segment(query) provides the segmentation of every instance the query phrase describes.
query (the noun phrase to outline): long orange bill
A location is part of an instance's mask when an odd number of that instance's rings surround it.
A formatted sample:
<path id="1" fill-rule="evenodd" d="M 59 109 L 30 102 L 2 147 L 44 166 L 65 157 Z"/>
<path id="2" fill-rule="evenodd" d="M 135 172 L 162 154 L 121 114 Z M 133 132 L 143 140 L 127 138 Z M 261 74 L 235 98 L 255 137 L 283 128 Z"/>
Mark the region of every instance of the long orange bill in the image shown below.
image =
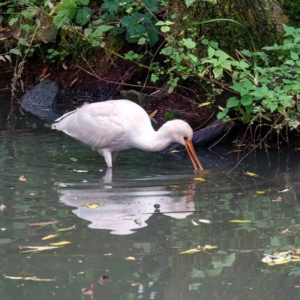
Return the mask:
<path id="1" fill-rule="evenodd" d="M 199 160 L 197 155 L 194 149 L 192 141 L 188 139 L 186 139 L 185 142 L 185 147 L 188 153 L 194 167 L 197 172 L 205 173 L 205 171 L 202 165 Z"/>

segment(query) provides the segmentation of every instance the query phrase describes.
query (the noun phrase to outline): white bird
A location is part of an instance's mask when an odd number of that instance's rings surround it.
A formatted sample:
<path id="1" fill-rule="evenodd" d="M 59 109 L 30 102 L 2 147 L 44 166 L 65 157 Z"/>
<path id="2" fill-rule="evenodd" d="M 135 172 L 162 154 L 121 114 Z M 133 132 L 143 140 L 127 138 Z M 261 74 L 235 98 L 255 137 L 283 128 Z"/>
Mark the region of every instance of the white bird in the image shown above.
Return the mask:
<path id="1" fill-rule="evenodd" d="M 168 147 L 170 143 L 177 142 L 184 145 L 189 155 L 195 170 L 201 172 L 205 172 L 195 152 L 192 142 L 193 132 L 190 126 L 185 122 L 181 120 L 173 120 L 166 122 L 157 132 L 153 129 L 150 118 L 144 109 L 135 103 L 128 100 L 113 100 L 86 105 L 63 115 L 52 124 L 51 128 L 62 131 L 70 136 L 79 140 L 86 144 L 103 156 L 109 168 L 111 168 L 117 157 L 119 151 L 134 148 L 149 151 L 158 152 Z"/>

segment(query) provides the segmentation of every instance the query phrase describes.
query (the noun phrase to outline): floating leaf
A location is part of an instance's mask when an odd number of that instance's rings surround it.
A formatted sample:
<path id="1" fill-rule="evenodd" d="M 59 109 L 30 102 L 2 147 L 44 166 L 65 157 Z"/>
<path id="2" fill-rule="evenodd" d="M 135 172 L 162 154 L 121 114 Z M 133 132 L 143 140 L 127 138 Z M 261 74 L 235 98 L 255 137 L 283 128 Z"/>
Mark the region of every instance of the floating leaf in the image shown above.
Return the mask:
<path id="1" fill-rule="evenodd" d="M 28 181 L 27 180 L 24 175 L 21 175 L 19 178 L 20 181 L 24 182 Z"/>
<path id="2" fill-rule="evenodd" d="M 72 230 L 76 228 L 76 225 L 74 225 L 72 226 L 67 228 L 57 229 L 57 231 L 67 231 Z"/>
<path id="3" fill-rule="evenodd" d="M 178 153 L 182 151 L 180 150 L 175 150 L 177 149 L 173 150 L 169 153 Z"/>
<path id="4" fill-rule="evenodd" d="M 73 172 L 82 173 L 86 173 L 89 171 L 87 170 L 73 169 Z"/>
<path id="5" fill-rule="evenodd" d="M 133 282 L 135 283 L 131 283 L 131 286 L 135 287 L 133 286 L 137 286 L 141 283 L 137 282 Z"/>
<path id="6" fill-rule="evenodd" d="M 288 230 L 290 229 L 286 229 L 282 231 L 281 230 L 280 234 L 284 234 L 290 231 Z"/>
<path id="7" fill-rule="evenodd" d="M 193 254 L 201 251 L 201 250 L 197 248 L 192 248 L 194 249 L 190 249 L 185 251 L 180 252 L 179 254 Z"/>
<path id="8" fill-rule="evenodd" d="M 55 249 L 60 247 L 56 246 L 19 246 L 19 249 L 29 249 L 31 250 L 21 251 L 20 252 L 20 253 L 37 252 L 50 250 Z"/>
<path id="9" fill-rule="evenodd" d="M 195 181 L 205 182 L 207 180 L 201 177 L 197 177 L 199 178 L 194 178 Z"/>
<path id="10" fill-rule="evenodd" d="M 104 254 L 104 256 L 112 256 L 114 254 L 112 253 L 108 253 Z"/>
<path id="11" fill-rule="evenodd" d="M 197 107 L 199 108 L 200 107 L 206 106 L 212 104 L 212 102 L 205 102 L 201 104 Z"/>
<path id="12" fill-rule="evenodd" d="M 253 222 L 251 220 L 230 220 L 231 223 L 246 223 Z"/>
<path id="13" fill-rule="evenodd" d="M 247 172 L 244 173 L 245 175 L 255 177 L 259 177 L 257 174 L 253 173 L 247 171 Z"/>
<path id="14" fill-rule="evenodd" d="M 41 226 L 52 225 L 57 223 L 57 221 L 48 221 L 50 222 L 45 222 L 33 223 L 28 224 L 31 226 Z"/>
<path id="15" fill-rule="evenodd" d="M 3 275 L 4 277 L 4 278 L 8 279 L 17 280 L 23 280 L 38 281 L 56 281 L 56 279 L 48 279 L 33 277 L 15 277 Z"/>
<path id="16" fill-rule="evenodd" d="M 123 258 L 128 261 L 129 260 L 136 260 L 134 257 L 131 256 Z"/>
<path id="17" fill-rule="evenodd" d="M 265 194 L 265 191 L 256 191 L 256 194 L 260 195 Z"/>
<path id="18" fill-rule="evenodd" d="M 211 224 L 212 222 L 210 220 L 202 219 L 197 220 L 202 223 Z"/>
<path id="19" fill-rule="evenodd" d="M 169 185 L 170 188 L 182 188 L 180 186 L 176 185 Z"/>
<path id="20" fill-rule="evenodd" d="M 191 221 L 194 226 L 198 226 L 198 223 L 194 222 L 196 221 L 191 220 Z"/>
<path id="21" fill-rule="evenodd" d="M 68 185 L 61 183 L 59 183 L 58 186 L 61 187 L 68 187 Z"/>
<path id="22" fill-rule="evenodd" d="M 33 193 L 28 194 L 31 196 L 35 196 L 37 194 Z"/>
<path id="23" fill-rule="evenodd" d="M 289 189 L 285 189 L 281 191 L 278 191 L 278 193 L 284 193 L 290 191 Z"/>
<path id="24" fill-rule="evenodd" d="M 70 160 L 75 162 L 79 160 L 73 157 L 71 157 Z"/>
<path id="25" fill-rule="evenodd" d="M 81 206 L 86 206 L 88 208 L 93 209 L 97 208 L 101 206 L 105 206 L 102 204 L 102 205 L 95 203 L 86 203 Z"/>
<path id="26" fill-rule="evenodd" d="M 209 250 L 218 248 L 218 246 L 206 245 L 203 247 L 203 250 Z"/>
<path id="27" fill-rule="evenodd" d="M 51 234 L 53 235 L 49 235 L 42 238 L 42 240 L 46 240 L 51 239 L 58 236 L 57 234 Z"/>
<path id="28" fill-rule="evenodd" d="M 60 242 L 54 243 L 50 243 L 50 245 L 55 246 L 61 246 L 66 245 L 72 243 L 69 241 L 62 241 Z"/>

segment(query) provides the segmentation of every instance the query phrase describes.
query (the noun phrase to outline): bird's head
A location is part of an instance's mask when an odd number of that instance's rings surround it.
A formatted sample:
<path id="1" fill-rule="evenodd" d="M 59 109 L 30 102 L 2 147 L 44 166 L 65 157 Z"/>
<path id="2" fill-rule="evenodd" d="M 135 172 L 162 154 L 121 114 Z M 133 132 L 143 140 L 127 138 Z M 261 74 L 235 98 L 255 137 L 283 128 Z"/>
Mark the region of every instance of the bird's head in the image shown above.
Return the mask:
<path id="1" fill-rule="evenodd" d="M 192 141 L 193 135 L 193 131 L 189 124 L 181 120 L 173 120 L 164 124 L 164 128 L 172 138 L 174 142 L 177 142 L 185 146 L 185 147 L 194 167 L 197 172 L 205 172 L 202 165 L 199 160 L 197 155 L 194 149 Z"/>
<path id="2" fill-rule="evenodd" d="M 189 124 L 184 121 L 176 119 L 177 120 L 168 121 L 168 122 L 164 124 L 165 129 L 167 130 L 172 138 L 172 142 L 177 142 L 183 145 L 184 145 L 186 144 L 186 140 L 192 140 L 193 136 L 193 131 Z"/>

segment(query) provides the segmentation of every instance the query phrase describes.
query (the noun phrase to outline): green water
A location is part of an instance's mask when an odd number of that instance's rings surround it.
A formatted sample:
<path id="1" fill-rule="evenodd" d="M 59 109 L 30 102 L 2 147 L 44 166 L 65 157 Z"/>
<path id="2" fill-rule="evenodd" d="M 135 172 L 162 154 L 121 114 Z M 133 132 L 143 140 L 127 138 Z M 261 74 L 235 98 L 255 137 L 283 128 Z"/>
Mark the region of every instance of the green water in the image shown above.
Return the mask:
<path id="1" fill-rule="evenodd" d="M 0 277 L 0 300 L 54 299 L 58 300 L 77 299 L 184 299 L 300 299 L 300 261 L 270 267 L 261 261 L 265 253 L 300 248 L 299 229 L 300 220 L 299 191 L 299 154 L 295 152 L 279 151 L 270 149 L 268 153 L 262 150 L 252 154 L 231 172 L 229 177 L 224 174 L 236 165 L 239 153 L 230 152 L 235 148 L 229 146 L 214 149 L 220 156 L 204 150 L 198 152 L 205 167 L 217 175 L 205 176 L 205 182 L 196 181 L 200 176 L 195 174 L 187 156 L 175 158 L 135 150 L 122 152 L 112 173 L 108 172 L 102 158 L 84 145 L 59 132 L 51 131 L 45 122 L 17 108 L 12 119 L 6 120 L 8 108 L 0 110 L 0 203 L 7 207 L 0 213 L 0 273 L 11 278 Z M 26 253 L 33 246 L 47 246 L 62 241 L 72 242 L 59 248 Z M 204 244 L 218 247 L 191 254 L 178 254 Z M 42 281 L 25 281 L 13 277 L 36 277 Z M 259 177 L 245 176 L 246 171 L 257 173 Z M 248 223 L 231 223 L 230 220 L 248 220 Z M 42 240 L 43 236 L 56 235 L 53 239 Z M 87 292 L 93 285 L 93 293 L 83 294 L 82 290 Z M 199 219 L 210 220 L 209 224 L 200 222 Z M 21 174 L 25 177 L 27 181 L 20 181 Z M 40 222 L 53 222 L 48 226 Z M 282 201 L 273 203 L 280 196 Z M 56 231 L 63 228 L 71 230 Z M 110 277 L 102 281 L 103 276 Z"/>

